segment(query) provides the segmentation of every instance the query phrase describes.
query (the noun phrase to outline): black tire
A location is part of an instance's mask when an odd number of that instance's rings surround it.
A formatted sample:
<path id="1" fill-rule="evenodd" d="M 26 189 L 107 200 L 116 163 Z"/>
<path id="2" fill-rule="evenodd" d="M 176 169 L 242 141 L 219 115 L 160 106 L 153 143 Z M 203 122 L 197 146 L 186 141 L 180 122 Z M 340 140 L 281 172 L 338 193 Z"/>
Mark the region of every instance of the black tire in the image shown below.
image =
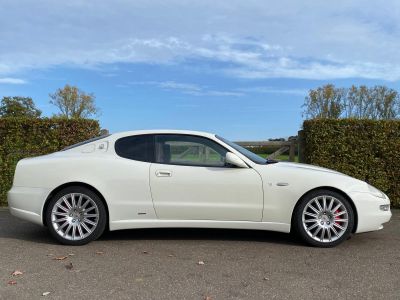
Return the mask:
<path id="1" fill-rule="evenodd" d="M 47 226 L 51 234 L 56 240 L 62 244 L 68 245 L 72 245 L 77 246 L 86 244 L 90 242 L 99 238 L 105 230 L 107 222 L 107 213 L 104 205 L 102 201 L 98 195 L 90 189 L 85 187 L 79 186 L 70 186 L 66 188 L 61 190 L 54 195 L 49 202 L 45 213 L 46 221 Z M 95 204 L 97 208 L 98 215 L 97 224 L 94 229 L 90 234 L 86 232 L 89 235 L 81 239 L 73 240 L 65 238 L 59 234 L 56 230 L 53 225 L 52 218 L 52 212 L 54 207 L 58 200 L 67 195 L 72 193 L 81 194 L 85 195 L 91 199 Z"/>
<path id="2" fill-rule="evenodd" d="M 333 191 L 321 189 L 313 191 L 305 195 L 299 202 L 294 211 L 292 222 L 293 232 L 302 240 L 309 245 L 317 247 L 322 247 L 326 248 L 333 247 L 338 245 L 350 237 L 354 226 L 354 212 L 348 200 L 339 193 Z M 317 206 L 313 200 L 317 198 L 320 204 L 324 195 L 327 203 L 332 197 L 341 202 L 346 210 L 345 217 L 341 220 L 338 216 L 339 221 L 327 210 L 329 215 L 333 219 L 323 219 L 315 218 L 319 221 L 314 222 L 312 220 L 308 223 L 303 223 L 303 213 L 307 205 L 311 202 L 313 206 Z M 324 226 L 319 224 L 323 224 L 325 220 L 325 227 L 331 226 L 329 227 L 330 234 L 334 234 L 331 228 L 333 227 L 336 231 L 340 230 L 334 224 L 342 225 L 345 223 L 338 223 L 347 219 L 347 228 L 340 231 L 340 237 L 332 235 L 334 240 L 330 241 L 328 235 L 328 229 L 323 230 Z M 319 226 L 323 242 L 315 239 L 317 238 L 311 236 L 317 231 Z M 305 225 L 308 229 L 317 224 L 314 230 L 306 230 Z M 311 213 L 316 215 L 318 214 L 311 210 Z M 304 217 L 312 219 L 315 217 L 308 217 L 308 215 Z M 305 211 L 310 212 L 310 207 Z M 333 202 L 339 205 L 339 202 Z M 324 216 L 321 218 L 329 218 Z M 308 224 L 312 224 L 309 227 Z"/>

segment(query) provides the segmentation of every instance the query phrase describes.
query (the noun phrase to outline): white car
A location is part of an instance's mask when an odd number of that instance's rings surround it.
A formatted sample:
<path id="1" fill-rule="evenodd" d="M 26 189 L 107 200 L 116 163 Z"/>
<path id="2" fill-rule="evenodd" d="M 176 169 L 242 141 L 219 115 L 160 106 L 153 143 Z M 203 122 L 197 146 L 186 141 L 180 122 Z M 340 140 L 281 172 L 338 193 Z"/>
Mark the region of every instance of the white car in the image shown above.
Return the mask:
<path id="1" fill-rule="evenodd" d="M 378 230 L 391 218 L 390 201 L 384 193 L 364 182 L 331 170 L 309 165 L 268 160 L 214 134 L 190 131 L 162 130 L 148 130 L 118 133 L 86 141 L 49 155 L 24 159 L 18 162 L 12 188 L 8 194 L 9 207 L 12 214 L 23 219 L 48 227 L 51 234 L 62 244 L 82 245 L 98 238 L 107 227 L 110 231 L 122 229 L 169 227 L 255 229 L 297 233 L 304 241 L 314 246 L 329 247 L 337 245 L 352 234 Z"/>

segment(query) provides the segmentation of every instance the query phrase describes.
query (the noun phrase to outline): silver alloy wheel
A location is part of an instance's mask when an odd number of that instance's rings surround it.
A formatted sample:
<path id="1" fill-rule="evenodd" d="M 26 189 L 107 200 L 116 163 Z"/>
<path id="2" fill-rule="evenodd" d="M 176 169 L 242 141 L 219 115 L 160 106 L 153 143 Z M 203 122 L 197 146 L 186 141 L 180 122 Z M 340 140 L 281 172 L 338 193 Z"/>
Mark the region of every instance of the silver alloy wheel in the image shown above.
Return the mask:
<path id="1" fill-rule="evenodd" d="M 70 240 L 81 240 L 89 236 L 96 229 L 99 219 L 99 209 L 95 202 L 87 195 L 80 193 L 71 193 L 63 196 L 56 202 L 52 209 L 51 216 L 52 226 L 59 235 L 65 239 Z"/>
<path id="2" fill-rule="evenodd" d="M 348 221 L 349 216 L 345 205 L 338 199 L 329 195 L 323 195 L 314 198 L 309 201 L 305 207 L 302 214 L 302 220 L 303 226 L 307 234 L 313 239 L 319 242 L 328 243 L 338 240 L 346 231 L 349 220 Z"/>

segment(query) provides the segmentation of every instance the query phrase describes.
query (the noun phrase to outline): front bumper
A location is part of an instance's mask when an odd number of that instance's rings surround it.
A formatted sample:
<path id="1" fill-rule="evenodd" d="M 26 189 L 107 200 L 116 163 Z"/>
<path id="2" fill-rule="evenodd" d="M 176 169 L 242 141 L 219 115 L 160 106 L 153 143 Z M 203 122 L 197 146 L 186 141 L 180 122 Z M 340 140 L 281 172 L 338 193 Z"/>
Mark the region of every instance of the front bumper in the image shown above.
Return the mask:
<path id="1" fill-rule="evenodd" d="M 7 196 L 8 200 L 9 208 L 11 214 L 17 217 L 40 225 L 43 225 L 42 213 L 44 204 L 47 197 L 49 193 L 49 189 L 37 188 L 23 187 L 19 187 L 13 186 L 11 190 L 9 191 Z"/>
<path id="2" fill-rule="evenodd" d="M 358 221 L 356 233 L 366 232 L 379 230 L 383 228 L 383 224 L 390 221 L 392 215 L 390 209 L 386 211 L 380 209 L 380 205 L 390 205 L 390 200 L 386 197 L 385 199 L 377 197 L 369 193 L 361 192 L 356 192 L 349 195 L 352 199 L 357 209 Z"/>

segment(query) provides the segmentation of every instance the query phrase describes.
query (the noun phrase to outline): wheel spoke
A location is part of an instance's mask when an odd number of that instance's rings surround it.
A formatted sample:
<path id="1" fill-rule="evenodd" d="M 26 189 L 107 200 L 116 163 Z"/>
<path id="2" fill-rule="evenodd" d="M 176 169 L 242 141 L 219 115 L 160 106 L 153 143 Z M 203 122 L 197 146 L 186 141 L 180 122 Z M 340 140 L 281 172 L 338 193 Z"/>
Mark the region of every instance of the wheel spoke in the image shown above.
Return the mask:
<path id="1" fill-rule="evenodd" d="M 71 195 L 71 199 L 72 207 L 75 208 L 76 208 L 75 194 L 73 192 Z"/>
<path id="2" fill-rule="evenodd" d="M 88 228 L 88 227 L 85 223 L 81 222 L 81 225 L 87 232 L 88 233 L 90 234 L 92 231 L 92 230 Z"/>
<path id="3" fill-rule="evenodd" d="M 323 211 L 323 210 L 317 198 L 313 201 L 317 204 L 317 206 L 320 212 Z"/>
<path id="4" fill-rule="evenodd" d="M 311 203 L 307 206 L 310 208 L 317 214 L 321 212 L 319 211 L 315 208 L 313 207 Z"/>
<path id="5" fill-rule="evenodd" d="M 345 229 L 345 228 L 335 222 L 333 225 L 334 226 L 342 230 L 343 232 Z"/>
<path id="6" fill-rule="evenodd" d="M 80 194 L 78 200 L 78 202 L 77 207 L 80 208 L 81 208 L 83 196 L 84 195 Z"/>
<path id="7" fill-rule="evenodd" d="M 329 241 L 333 240 L 331 238 L 331 227 L 328 227 L 327 229 L 328 239 Z"/>
<path id="8" fill-rule="evenodd" d="M 92 210 L 97 208 L 93 206 L 94 207 L 91 207 L 85 210 L 85 213 L 87 213 Z"/>
<path id="9" fill-rule="evenodd" d="M 308 219 L 303 221 L 305 222 L 303 223 L 307 223 L 318 222 L 318 220 L 316 219 Z"/>
<path id="10" fill-rule="evenodd" d="M 72 240 L 75 240 L 75 234 L 76 226 L 74 225 L 72 225 L 72 233 L 71 231 Z"/>
<path id="11" fill-rule="evenodd" d="M 67 235 L 70 230 L 72 226 L 72 224 L 70 223 L 64 233 L 64 236 L 68 236 Z"/>
<path id="12" fill-rule="evenodd" d="M 63 217 L 65 218 L 56 219 L 52 221 L 54 223 L 58 223 L 63 221 L 67 221 L 69 219 L 67 217 Z"/>
<path id="13" fill-rule="evenodd" d="M 62 198 L 64 203 L 65 203 L 68 208 L 68 209 L 72 209 L 72 207 L 65 196 Z"/>
<path id="14" fill-rule="evenodd" d="M 320 235 L 320 240 L 323 241 L 324 239 L 326 229 L 324 226 L 322 229 L 321 237 Z"/>
<path id="15" fill-rule="evenodd" d="M 86 218 L 85 219 L 84 217 L 83 222 L 89 224 L 93 226 L 94 226 L 98 225 L 94 222 L 93 222 L 90 220 Z"/>
<path id="16" fill-rule="evenodd" d="M 333 232 L 336 236 L 337 237 L 339 237 L 339 233 L 336 231 L 335 227 L 332 226 L 331 228 Z"/>
<path id="17" fill-rule="evenodd" d="M 326 202 L 326 196 L 323 196 L 323 209 L 325 212 L 327 207 Z"/>
<path id="18" fill-rule="evenodd" d="M 84 237 L 82 229 L 81 224 L 79 224 L 77 225 L 80 237 L 81 238 L 83 239 Z"/>
<path id="19" fill-rule="evenodd" d="M 339 204 L 335 206 L 336 207 L 331 210 L 334 212 L 336 212 L 342 205 L 340 202 Z"/>
<path id="20" fill-rule="evenodd" d="M 62 226 L 58 227 L 57 230 L 58 231 L 66 227 L 69 223 L 67 222 L 65 222 Z"/>
<path id="21" fill-rule="evenodd" d="M 98 215 L 96 214 L 84 214 L 85 219 L 86 218 L 91 217 L 98 217 Z"/>
<path id="22" fill-rule="evenodd" d="M 82 209 L 85 209 L 88 204 L 90 203 L 90 199 L 87 199 L 82 206 Z"/>
<path id="23" fill-rule="evenodd" d="M 340 216 L 347 213 L 345 212 L 347 211 L 343 211 L 336 213 L 332 216 L 336 217 Z"/>
<path id="24" fill-rule="evenodd" d="M 339 234 L 333 226 L 332 225 L 331 229 L 334 233 L 336 237 L 339 237 Z"/>
<path id="25" fill-rule="evenodd" d="M 348 219 L 337 219 L 333 220 L 336 222 L 341 222 L 345 223 L 348 222 Z"/>
<path id="26" fill-rule="evenodd" d="M 316 231 L 314 232 L 313 237 L 316 237 L 320 231 L 321 229 L 321 227 L 318 227 Z"/>
<path id="27" fill-rule="evenodd" d="M 66 212 L 61 212 L 53 211 L 52 214 L 58 216 L 68 216 L 68 213 Z"/>
<path id="28" fill-rule="evenodd" d="M 329 205 L 327 210 L 330 211 L 332 211 L 332 207 L 334 203 L 334 198 L 331 198 Z"/>
<path id="29" fill-rule="evenodd" d="M 319 225 L 317 224 L 319 223 L 316 223 L 307 228 L 308 231 L 310 231 Z"/>
<path id="30" fill-rule="evenodd" d="M 317 214 L 313 214 L 308 212 L 304 212 L 304 215 L 311 216 L 309 217 L 317 218 L 318 217 Z"/>
<path id="31" fill-rule="evenodd" d="M 62 206 L 61 204 L 57 203 L 56 206 L 62 210 L 66 212 L 68 212 L 68 209 Z"/>

